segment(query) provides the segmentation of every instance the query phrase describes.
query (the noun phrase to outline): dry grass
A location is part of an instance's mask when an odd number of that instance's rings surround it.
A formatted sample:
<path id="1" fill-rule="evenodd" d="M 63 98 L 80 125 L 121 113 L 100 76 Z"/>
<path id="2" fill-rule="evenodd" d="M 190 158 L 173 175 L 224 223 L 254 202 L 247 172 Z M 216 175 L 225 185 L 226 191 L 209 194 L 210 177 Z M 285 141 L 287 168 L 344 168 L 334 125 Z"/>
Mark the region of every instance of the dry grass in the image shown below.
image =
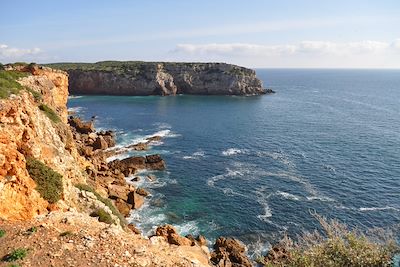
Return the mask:
<path id="1" fill-rule="evenodd" d="M 344 224 L 336 220 L 327 220 L 319 215 L 313 214 L 322 226 L 323 231 L 306 232 L 301 235 L 294 241 L 286 236 L 281 240 L 278 246 L 285 249 L 288 258 L 272 261 L 264 258 L 259 261 L 265 266 L 272 267 L 282 266 L 295 267 L 341 267 L 345 266 L 358 267 L 379 267 L 392 266 L 392 260 L 394 255 L 400 251 L 399 246 L 396 242 L 392 231 L 379 229 L 375 229 L 366 233 L 356 229 L 351 230 Z"/>

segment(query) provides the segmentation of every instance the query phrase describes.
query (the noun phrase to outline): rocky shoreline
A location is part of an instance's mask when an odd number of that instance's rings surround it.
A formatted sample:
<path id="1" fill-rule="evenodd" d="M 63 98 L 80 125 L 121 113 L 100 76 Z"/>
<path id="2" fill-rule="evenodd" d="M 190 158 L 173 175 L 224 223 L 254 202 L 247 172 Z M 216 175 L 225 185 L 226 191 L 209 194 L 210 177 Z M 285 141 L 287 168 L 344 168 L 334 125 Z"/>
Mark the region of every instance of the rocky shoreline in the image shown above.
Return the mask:
<path id="1" fill-rule="evenodd" d="M 116 146 L 115 137 L 115 133 L 111 131 L 106 131 L 96 132 L 93 121 L 83 122 L 77 117 L 70 116 L 68 122 L 72 129 L 73 135 L 78 145 L 78 152 L 92 162 L 93 168 L 85 169 L 89 177 L 88 183 L 100 192 L 107 192 L 108 198 L 112 199 L 115 205 L 119 211 L 124 217 L 128 217 L 131 211 L 142 207 L 147 198 L 150 194 L 146 188 L 136 187 L 131 183 L 138 182 L 140 178 L 134 175 L 140 170 L 166 170 L 166 164 L 159 154 L 143 156 L 132 156 L 122 159 L 117 159 L 107 162 L 107 158 L 123 153 L 131 151 L 146 151 L 152 142 L 161 140 L 162 136 L 153 136 L 140 143 L 129 145 L 121 148 Z M 246 248 L 241 242 L 232 238 L 219 237 L 213 246 L 214 250 L 210 255 L 210 260 L 214 265 L 222 267 L 229 266 L 241 266 L 246 267 L 253 266 L 250 259 L 246 256 Z M 208 243 L 204 236 L 200 235 L 196 237 L 191 235 L 181 236 L 172 225 L 164 225 L 157 227 L 153 236 L 160 236 L 167 242 L 172 245 L 185 246 L 199 246 L 205 248 Z M 138 235 L 142 232 L 133 224 L 128 224 L 128 228 Z M 151 181 L 157 179 L 154 175 L 145 177 Z M 133 177 L 130 184 L 125 180 L 129 177 Z"/>

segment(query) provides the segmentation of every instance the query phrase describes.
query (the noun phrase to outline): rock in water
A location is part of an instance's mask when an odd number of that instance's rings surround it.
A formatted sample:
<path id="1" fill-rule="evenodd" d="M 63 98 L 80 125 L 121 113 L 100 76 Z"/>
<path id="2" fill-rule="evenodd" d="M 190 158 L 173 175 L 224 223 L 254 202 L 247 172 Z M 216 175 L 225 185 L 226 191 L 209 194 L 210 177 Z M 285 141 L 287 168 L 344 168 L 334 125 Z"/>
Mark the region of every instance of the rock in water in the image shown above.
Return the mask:
<path id="1" fill-rule="evenodd" d="M 250 260 L 247 256 L 245 246 L 239 241 L 235 239 L 231 238 L 219 237 L 216 241 L 214 247 L 215 251 L 211 253 L 211 261 L 216 265 L 220 267 L 234 266 L 235 267 L 251 267 L 253 266 Z"/>
<path id="2" fill-rule="evenodd" d="M 166 224 L 168 225 L 160 226 L 156 229 L 156 235 L 159 236 L 164 237 L 165 239 L 168 243 L 180 246 L 191 246 L 193 242 L 189 239 L 185 237 L 180 236 L 177 232 L 175 228 L 173 226 Z"/>

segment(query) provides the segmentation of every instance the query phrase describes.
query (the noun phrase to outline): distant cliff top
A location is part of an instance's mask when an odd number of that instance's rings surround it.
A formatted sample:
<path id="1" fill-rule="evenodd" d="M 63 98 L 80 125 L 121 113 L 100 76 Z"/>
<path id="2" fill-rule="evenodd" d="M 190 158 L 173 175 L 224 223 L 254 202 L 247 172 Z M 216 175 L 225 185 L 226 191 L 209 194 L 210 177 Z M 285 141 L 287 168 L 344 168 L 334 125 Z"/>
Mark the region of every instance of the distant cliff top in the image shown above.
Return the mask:
<path id="1" fill-rule="evenodd" d="M 130 73 L 138 71 L 143 71 L 147 67 L 163 66 L 167 68 L 169 67 L 180 68 L 186 68 L 215 69 L 217 68 L 223 71 L 224 70 L 232 74 L 251 74 L 255 73 L 254 70 L 232 64 L 213 62 L 206 63 L 196 62 L 156 62 L 134 61 L 99 61 L 101 62 L 89 63 L 72 63 L 68 62 L 64 63 L 59 63 L 43 64 L 46 66 L 53 68 L 67 71 L 70 70 L 95 71 L 111 71 L 121 73 Z"/>
<path id="2" fill-rule="evenodd" d="M 52 68 L 64 70 L 68 72 L 70 79 L 70 83 L 69 92 L 75 94 L 131 95 L 170 95 L 183 94 L 206 95 L 259 95 L 265 93 L 261 81 L 257 78 L 254 70 L 235 65 L 223 63 L 197 63 L 175 62 L 154 62 L 132 61 L 103 61 L 94 63 L 55 63 L 45 65 Z"/>

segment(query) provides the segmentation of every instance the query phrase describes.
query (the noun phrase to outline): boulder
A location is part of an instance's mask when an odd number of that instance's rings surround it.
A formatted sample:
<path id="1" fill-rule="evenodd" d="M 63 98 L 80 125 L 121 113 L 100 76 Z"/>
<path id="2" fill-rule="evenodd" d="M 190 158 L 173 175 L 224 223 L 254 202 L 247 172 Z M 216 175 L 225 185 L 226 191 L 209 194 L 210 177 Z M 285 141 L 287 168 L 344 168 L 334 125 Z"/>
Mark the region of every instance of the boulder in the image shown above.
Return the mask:
<path id="1" fill-rule="evenodd" d="M 128 195 L 128 199 L 127 202 L 132 205 L 133 208 L 135 209 L 139 209 L 144 203 L 144 197 L 140 195 L 135 192 L 131 191 Z"/>
<path id="2" fill-rule="evenodd" d="M 203 235 L 199 235 L 196 239 L 198 245 L 201 246 L 207 246 L 207 240 Z"/>
<path id="3" fill-rule="evenodd" d="M 100 149 L 103 150 L 108 148 L 108 143 L 104 140 L 103 136 L 98 136 L 93 143 L 92 146 L 94 150 Z"/>
<path id="4" fill-rule="evenodd" d="M 221 267 L 225 266 L 242 267 L 251 267 L 253 266 L 250 260 L 247 256 L 245 246 L 239 241 L 235 239 L 231 238 L 219 237 L 216 241 L 214 247 L 214 251 L 211 255 L 211 261 L 216 265 Z"/>
<path id="5" fill-rule="evenodd" d="M 156 176 L 154 175 L 148 175 L 147 178 L 148 180 L 152 181 L 152 182 L 156 180 Z"/>
<path id="6" fill-rule="evenodd" d="M 150 155 L 146 156 L 146 161 L 145 159 L 146 164 L 146 168 L 148 169 L 155 170 L 164 170 L 166 167 L 166 165 L 164 161 L 161 157 L 160 155 L 156 154 L 154 155 Z"/>
<path id="7" fill-rule="evenodd" d="M 189 239 L 185 237 L 183 237 L 179 235 L 174 227 L 170 225 L 167 224 L 163 226 L 159 226 L 156 230 L 156 236 L 160 236 L 164 238 L 168 243 L 180 246 L 191 246 L 193 242 Z"/>
<path id="8" fill-rule="evenodd" d="M 136 188 L 136 193 L 140 195 L 145 197 L 149 195 L 150 193 L 146 190 L 142 188 L 138 188 L 137 190 Z"/>
<path id="9" fill-rule="evenodd" d="M 130 180 L 132 181 L 130 182 L 136 182 L 140 181 L 140 177 L 136 176 Z"/>
<path id="10" fill-rule="evenodd" d="M 128 229 L 130 229 L 133 233 L 137 234 L 141 234 L 141 231 L 138 229 L 137 229 L 135 225 L 130 223 L 130 224 L 127 225 Z"/>
<path id="11" fill-rule="evenodd" d="M 143 151 L 148 149 L 148 147 L 147 143 L 137 143 L 139 144 L 135 144 L 127 146 L 125 149 L 128 150 Z"/>
<path id="12" fill-rule="evenodd" d="M 128 203 L 121 199 L 118 199 L 114 201 L 114 203 L 116 207 L 123 216 L 126 217 L 129 215 L 131 209 L 131 205 L 128 204 Z"/>
<path id="13" fill-rule="evenodd" d="M 108 185 L 108 194 L 110 198 L 115 199 L 121 199 L 125 201 L 128 201 L 128 190 L 126 186 L 121 185 L 111 184 L 112 185 Z"/>
<path id="14" fill-rule="evenodd" d="M 146 139 L 148 142 L 158 141 L 161 141 L 162 137 L 160 136 L 153 136 Z"/>
<path id="15" fill-rule="evenodd" d="M 79 133 L 83 134 L 87 134 L 93 132 L 94 132 L 94 125 L 93 121 L 87 122 L 85 122 L 81 121 L 81 119 L 77 117 L 70 116 L 68 120 L 68 123 Z"/>

